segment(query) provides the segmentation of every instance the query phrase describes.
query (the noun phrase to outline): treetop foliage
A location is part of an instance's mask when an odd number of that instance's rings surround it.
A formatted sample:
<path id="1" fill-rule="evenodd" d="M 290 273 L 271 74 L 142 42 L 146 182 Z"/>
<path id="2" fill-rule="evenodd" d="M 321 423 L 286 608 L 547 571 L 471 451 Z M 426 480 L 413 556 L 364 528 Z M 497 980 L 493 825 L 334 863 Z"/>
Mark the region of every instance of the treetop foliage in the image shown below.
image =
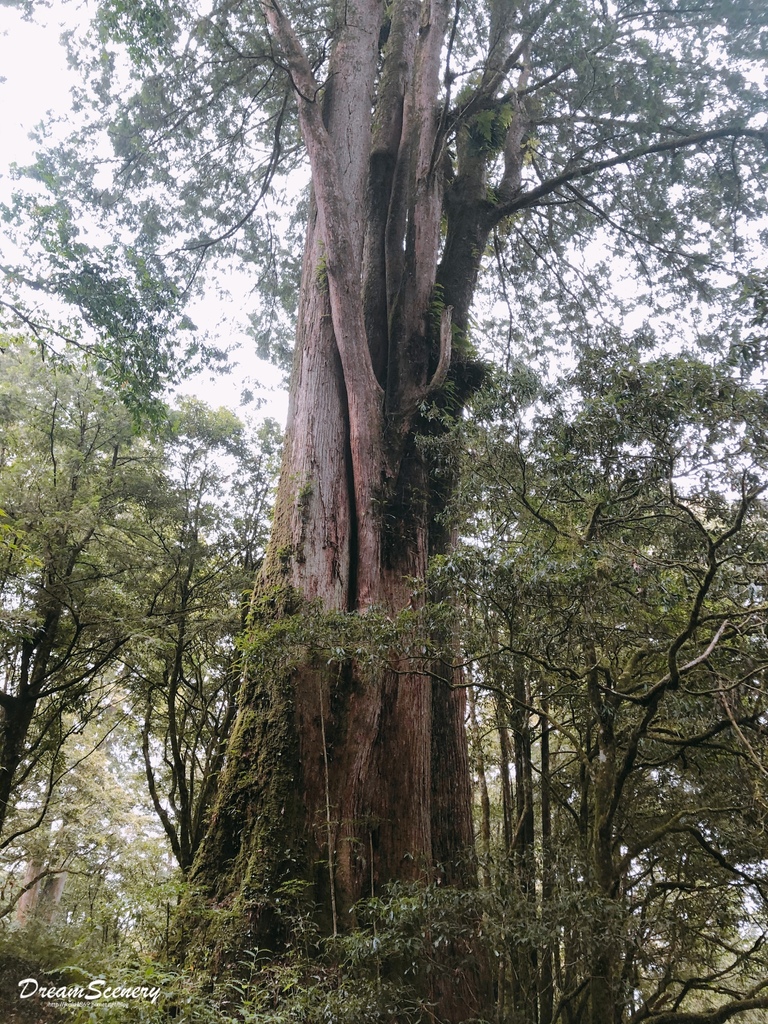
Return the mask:
<path id="1" fill-rule="evenodd" d="M 508 303 L 518 345 L 541 335 L 542 308 L 548 325 L 559 325 L 647 297 L 647 288 L 679 305 L 694 295 L 712 297 L 734 270 L 749 263 L 764 206 L 766 161 L 764 10 L 751 0 L 658 5 L 570 0 L 566 3 L 474 3 L 458 6 L 448 19 L 443 74 L 433 101 L 441 114 L 434 168 L 446 176 L 448 208 L 479 188 L 476 213 L 494 232 L 484 266 L 490 298 Z M 252 328 L 263 350 L 284 359 L 290 346 L 298 283 L 297 233 L 305 210 L 293 200 L 304 162 L 290 73 L 256 6 L 218 0 L 210 5 L 106 0 L 94 7 L 94 21 L 68 40 L 85 82 L 75 104 L 83 123 L 68 145 L 49 151 L 31 172 L 44 188 L 43 197 L 23 200 L 15 215 L 39 225 L 39 243 L 58 269 L 47 285 L 80 308 L 105 340 L 119 375 L 130 363 L 153 386 L 170 371 L 164 330 L 208 258 L 253 264 L 259 282 Z M 294 3 L 283 8 L 304 46 L 323 98 L 334 83 L 326 78 L 329 56 L 345 24 L 337 6 Z M 123 244 L 90 255 L 74 236 L 81 209 L 120 230 Z M 380 68 L 373 101 L 386 103 L 391 25 L 400 13 L 381 4 Z M 610 269 L 593 242 L 621 256 L 643 284 L 618 299 Z M 509 133 L 513 119 L 522 144 L 521 186 L 509 191 L 516 172 Z"/>

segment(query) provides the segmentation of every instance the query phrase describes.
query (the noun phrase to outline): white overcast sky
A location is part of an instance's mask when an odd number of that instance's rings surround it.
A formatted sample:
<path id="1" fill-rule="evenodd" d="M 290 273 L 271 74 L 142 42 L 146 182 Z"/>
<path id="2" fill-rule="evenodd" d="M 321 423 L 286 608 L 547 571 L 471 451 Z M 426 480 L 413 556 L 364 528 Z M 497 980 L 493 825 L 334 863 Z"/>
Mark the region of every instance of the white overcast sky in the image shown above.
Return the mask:
<path id="1" fill-rule="evenodd" d="M 84 5 L 78 0 L 55 0 L 51 10 L 42 14 L 47 24 L 30 24 L 12 7 L 0 6 L 0 114 L 0 198 L 7 199 L 13 186 L 9 173 L 10 164 L 22 165 L 33 159 L 36 144 L 28 137 L 38 123 L 50 114 L 62 119 L 63 131 L 69 111 L 69 89 L 74 80 L 74 72 L 68 68 L 65 52 L 59 41 L 62 28 L 84 16 Z M 239 344 L 230 358 L 235 368 L 231 374 L 212 379 L 208 376 L 188 382 L 181 390 L 187 394 L 195 394 L 212 405 L 226 405 L 240 414 L 253 412 L 253 406 L 241 408 L 240 398 L 244 388 L 255 390 L 265 403 L 258 415 L 270 415 L 284 422 L 288 399 L 279 386 L 280 373 L 252 355 L 250 339 L 236 325 L 245 321 L 250 300 L 244 288 L 244 294 L 234 297 L 225 306 L 211 298 L 192 311 L 193 320 L 212 334 L 215 342 L 223 347 Z"/>

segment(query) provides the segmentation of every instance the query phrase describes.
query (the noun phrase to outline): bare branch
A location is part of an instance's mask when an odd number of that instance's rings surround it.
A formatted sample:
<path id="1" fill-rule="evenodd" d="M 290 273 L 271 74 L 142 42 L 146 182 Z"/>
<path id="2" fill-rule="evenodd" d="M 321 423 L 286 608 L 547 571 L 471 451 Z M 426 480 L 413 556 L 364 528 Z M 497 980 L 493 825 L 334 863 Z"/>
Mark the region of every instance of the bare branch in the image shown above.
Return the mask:
<path id="1" fill-rule="evenodd" d="M 638 1021 L 642 1020 L 644 1024 L 724 1024 L 734 1016 L 751 1010 L 768 1008 L 768 995 L 762 994 L 768 986 L 768 980 L 761 983 L 751 990 L 744 999 L 739 999 L 712 1010 L 696 1012 L 683 1012 L 676 1010 L 667 1011 L 647 1016 L 639 1016 L 633 1019 Z"/>

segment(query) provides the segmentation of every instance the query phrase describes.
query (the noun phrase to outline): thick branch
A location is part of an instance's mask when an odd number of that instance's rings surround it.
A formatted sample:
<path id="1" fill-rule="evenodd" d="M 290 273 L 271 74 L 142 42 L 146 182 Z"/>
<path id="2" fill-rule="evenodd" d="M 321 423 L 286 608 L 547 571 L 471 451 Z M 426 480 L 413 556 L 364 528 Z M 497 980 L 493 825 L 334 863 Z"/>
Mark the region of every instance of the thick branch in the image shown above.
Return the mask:
<path id="1" fill-rule="evenodd" d="M 162 824 L 170 843 L 173 853 L 181 867 L 185 869 L 189 866 L 183 863 L 183 855 L 176 830 L 160 800 L 157 791 L 154 772 L 151 762 L 149 747 L 150 713 L 148 709 L 142 733 L 142 751 L 149 794 L 154 808 Z"/>
<path id="2" fill-rule="evenodd" d="M 508 203 L 501 204 L 488 212 L 493 226 L 514 212 L 534 206 L 542 199 L 573 181 L 589 176 L 612 167 L 629 164 L 642 157 L 667 152 L 673 152 L 726 138 L 738 139 L 745 138 L 761 141 L 768 146 L 768 132 L 754 129 L 728 127 L 672 139 L 649 145 L 639 146 L 613 157 L 572 168 L 528 191 L 522 193 Z"/>
<path id="3" fill-rule="evenodd" d="M 737 1015 L 751 1010 L 768 1008 L 768 995 L 762 994 L 768 986 L 768 981 L 764 981 L 750 992 L 744 999 L 740 999 L 713 1010 L 694 1012 L 667 1011 L 636 1019 L 642 1020 L 644 1024 L 722 1024 Z"/>
<path id="4" fill-rule="evenodd" d="M 728 624 L 727 619 L 721 625 L 704 651 L 681 668 L 675 667 L 675 674 L 669 673 L 654 685 L 646 700 L 647 707 L 642 719 L 632 733 L 619 770 L 614 781 L 613 794 L 610 809 L 610 820 L 612 820 L 619 806 L 624 786 L 634 766 L 640 745 L 656 715 L 661 699 L 674 680 L 679 681 L 680 677 L 706 661 L 715 650 Z M 698 623 L 698 611 L 695 620 L 692 618 L 687 632 L 690 637 Z M 711 580 L 706 585 L 707 590 Z M 705 590 L 703 585 L 700 592 Z"/>
<path id="5" fill-rule="evenodd" d="M 333 144 L 324 123 L 322 110 L 318 98 L 322 88 L 313 75 L 308 59 L 290 23 L 275 3 L 261 3 L 271 31 L 284 55 L 297 97 L 300 123 L 312 170 L 314 190 L 326 253 L 329 292 L 334 330 L 350 402 L 350 416 L 354 415 L 352 405 L 360 402 L 364 416 L 379 421 L 383 394 L 375 376 L 365 333 L 362 292 L 359 269 L 348 256 L 359 248 L 354 244 L 347 210 L 349 199 L 342 186 L 342 178 Z"/>

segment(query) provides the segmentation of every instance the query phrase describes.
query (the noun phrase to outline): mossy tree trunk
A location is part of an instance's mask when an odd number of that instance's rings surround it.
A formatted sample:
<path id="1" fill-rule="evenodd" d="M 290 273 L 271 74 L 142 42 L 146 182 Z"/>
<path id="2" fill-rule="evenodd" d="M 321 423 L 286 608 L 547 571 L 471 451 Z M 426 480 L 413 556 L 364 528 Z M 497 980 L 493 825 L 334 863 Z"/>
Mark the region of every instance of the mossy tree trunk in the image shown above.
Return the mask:
<path id="1" fill-rule="evenodd" d="M 471 264 L 473 281 L 485 243 L 475 233 L 452 241 L 450 262 L 439 260 L 446 183 L 438 155 L 443 139 L 436 105 L 448 5 L 433 4 L 426 24 L 419 3 L 401 2 L 392 11 L 387 60 L 374 97 L 384 5 L 376 0 L 361 0 L 338 40 L 322 94 L 289 23 L 276 8 L 265 7 L 265 17 L 291 71 L 313 174 L 313 192 L 304 253 L 297 340 L 285 450 L 270 546 L 257 594 L 319 604 L 325 611 L 362 614 L 374 609 L 392 616 L 425 600 L 413 581 L 425 581 L 429 555 L 447 548 L 450 532 L 435 520 L 441 500 L 427 459 L 417 441 L 424 403 L 438 397 L 451 367 L 451 333 L 465 330 L 473 290 L 451 261 Z M 462 691 L 455 679 L 415 667 L 394 652 L 387 668 L 363 672 L 354 660 L 338 664 L 312 663 L 261 673 L 252 667 L 241 692 L 241 705 L 210 826 L 191 873 L 192 886 L 215 907 L 234 909 L 239 938 L 228 924 L 205 940 L 220 955 L 248 931 L 252 941 L 277 947 L 285 938 L 274 896 L 281 883 L 296 879 L 312 882 L 329 929 L 346 920 L 354 902 L 390 880 L 436 879 L 446 883 L 473 883 L 471 801 Z M 461 280 L 454 299 L 449 283 Z"/>

